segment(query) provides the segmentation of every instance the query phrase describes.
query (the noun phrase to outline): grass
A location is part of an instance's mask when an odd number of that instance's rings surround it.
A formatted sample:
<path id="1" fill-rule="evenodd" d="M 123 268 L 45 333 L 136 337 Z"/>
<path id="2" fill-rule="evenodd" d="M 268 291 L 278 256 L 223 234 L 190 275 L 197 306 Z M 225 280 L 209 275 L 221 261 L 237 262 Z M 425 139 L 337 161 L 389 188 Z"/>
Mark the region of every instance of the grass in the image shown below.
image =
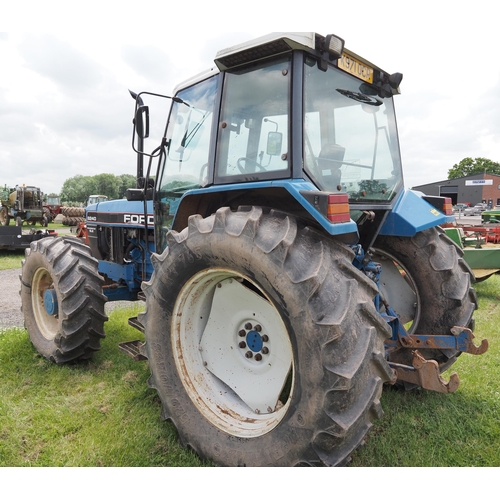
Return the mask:
<path id="1" fill-rule="evenodd" d="M 160 420 L 160 404 L 156 392 L 147 387 L 149 371 L 147 362 L 134 362 L 116 348 L 120 342 L 139 338 L 140 334 L 127 324 L 128 317 L 137 311 L 127 309 L 119 309 L 112 312 L 106 326 L 107 337 L 102 343 L 102 348 L 91 362 L 69 366 L 56 366 L 42 358 L 32 348 L 26 330 L 10 329 L 0 333 L 0 466 L 103 466 L 107 467 L 138 466 L 144 467 L 163 466 L 202 467 L 208 465 L 191 452 L 178 445 L 176 431 L 172 425 Z M 462 381 L 457 393 L 447 395 L 421 390 L 402 392 L 387 386 L 381 399 L 386 415 L 375 423 L 364 447 L 353 454 L 352 467 L 410 466 L 441 467 L 500 467 L 500 352 L 497 322 L 500 312 L 500 276 L 496 275 L 476 285 L 480 307 L 475 316 L 478 339 L 489 338 L 489 351 L 482 356 L 462 355 L 450 371 L 457 371 Z"/>
<path id="2" fill-rule="evenodd" d="M 21 268 L 21 262 L 24 257 L 24 249 L 19 250 L 8 251 L 4 250 L 0 250 L 0 271 L 10 269 Z M 48 229 L 57 231 L 58 229 L 67 228 L 69 227 L 62 224 L 58 224 L 50 223 L 48 227 L 44 228 L 40 227 L 40 229 Z M 25 227 L 24 225 L 23 229 L 30 229 L 31 226 Z M 34 227 L 38 230 L 38 225 Z"/>
<path id="3" fill-rule="evenodd" d="M 0 271 L 4 270 L 21 268 L 22 264 L 21 263 L 24 258 L 24 249 L 20 250 L 10 251 L 0 250 Z"/>
<path id="4" fill-rule="evenodd" d="M 402 392 L 389 387 L 384 390 L 382 402 L 385 412 L 384 417 L 375 424 L 373 431 L 368 436 L 367 445 L 356 453 L 352 462 L 352 466 L 384 466 L 471 467 L 500 467 L 500 354 L 498 324 L 500 313 L 500 276 L 496 275 L 475 285 L 480 307 L 475 314 L 478 345 L 483 338 L 489 339 L 489 350 L 481 356 L 462 355 L 447 373 L 456 371 L 462 383 L 456 393 L 448 395 L 422 390 Z"/>
<path id="5" fill-rule="evenodd" d="M 147 388 L 149 372 L 146 362 L 134 362 L 116 348 L 119 342 L 136 339 L 140 334 L 126 324 L 131 310 L 117 310 L 112 313 L 106 329 L 107 337 L 100 350 L 91 362 L 69 366 L 56 366 L 42 358 L 33 350 L 26 331 L 22 329 L 11 329 L 0 335 L 0 466 L 63 466 L 78 467 L 99 466 L 109 467 L 136 466 L 203 466 L 202 462 L 193 453 L 178 446 L 174 427 L 159 420 L 160 406 L 155 392 Z"/>

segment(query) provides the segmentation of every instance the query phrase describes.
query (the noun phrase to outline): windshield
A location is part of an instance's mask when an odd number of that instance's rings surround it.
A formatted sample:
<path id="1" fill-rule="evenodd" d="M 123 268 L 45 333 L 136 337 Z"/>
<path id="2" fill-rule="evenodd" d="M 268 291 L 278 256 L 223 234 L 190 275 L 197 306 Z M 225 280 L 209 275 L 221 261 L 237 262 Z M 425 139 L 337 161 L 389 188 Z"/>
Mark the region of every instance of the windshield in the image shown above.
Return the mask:
<path id="1" fill-rule="evenodd" d="M 216 78 L 212 77 L 182 91 L 177 95 L 183 102 L 174 102 L 167 131 L 167 138 L 169 142 L 168 154 L 166 160 L 166 167 L 160 183 L 160 190 L 166 192 L 183 187 L 187 190 L 205 185 L 207 181 L 207 166 L 214 104 L 217 82 Z"/>
<path id="2" fill-rule="evenodd" d="M 164 248 L 166 244 L 165 234 L 171 226 L 182 195 L 188 190 L 205 186 L 208 182 L 208 166 L 211 130 L 215 98 L 217 87 L 217 78 L 215 76 L 181 91 L 177 96 L 183 101 L 177 101 L 173 103 L 167 130 L 167 139 L 169 146 L 161 156 L 158 177 L 156 184 L 156 211 L 155 220 L 158 248 Z"/>
<path id="3" fill-rule="evenodd" d="M 326 191 L 347 193 L 351 202 L 385 202 L 392 199 L 402 184 L 402 173 L 393 104 L 392 98 L 381 98 L 367 93 L 367 86 L 355 78 L 333 67 L 324 72 L 315 65 L 309 65 L 306 60 L 305 77 L 304 157 L 305 169 L 320 189 Z"/>

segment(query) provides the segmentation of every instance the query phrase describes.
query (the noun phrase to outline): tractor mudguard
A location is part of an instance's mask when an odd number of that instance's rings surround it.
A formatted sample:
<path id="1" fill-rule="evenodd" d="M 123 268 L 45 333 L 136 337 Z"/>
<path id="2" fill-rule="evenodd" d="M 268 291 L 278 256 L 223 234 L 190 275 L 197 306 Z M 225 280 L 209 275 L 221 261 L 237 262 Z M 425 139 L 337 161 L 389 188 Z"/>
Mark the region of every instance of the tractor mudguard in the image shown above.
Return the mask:
<path id="1" fill-rule="evenodd" d="M 276 198 L 276 190 L 273 195 L 267 193 L 277 189 L 287 193 L 280 198 L 280 205 L 275 208 L 286 206 L 293 202 L 306 214 L 313 218 L 327 233 L 333 236 L 352 235 L 352 241 L 357 240 L 357 225 L 352 219 L 346 222 L 334 223 L 329 221 L 325 210 L 320 209 L 321 203 L 316 202 L 314 194 L 318 198 L 332 193 L 320 192 L 311 182 L 299 179 L 280 179 L 271 181 L 249 182 L 245 183 L 217 185 L 199 189 L 192 189 L 182 196 L 177 207 L 170 207 L 170 214 L 187 212 L 192 213 L 201 204 L 198 200 L 214 193 L 233 193 L 234 197 L 238 192 L 241 200 L 249 199 L 248 203 L 242 201 L 241 204 L 271 206 Z M 180 230 L 186 226 L 187 220 L 179 223 L 174 218 L 173 229 Z M 193 208 L 184 209 L 189 202 Z M 243 195 L 246 191 L 248 196 Z M 351 205 L 351 209 L 356 208 Z M 287 200 L 286 204 L 283 200 Z"/>
<path id="2" fill-rule="evenodd" d="M 443 224 L 453 222 L 455 216 L 446 216 L 422 198 L 423 194 L 420 192 L 410 190 L 406 190 L 401 195 L 388 215 L 380 231 L 380 235 L 389 236 L 397 236 L 410 237 L 423 230 Z"/>

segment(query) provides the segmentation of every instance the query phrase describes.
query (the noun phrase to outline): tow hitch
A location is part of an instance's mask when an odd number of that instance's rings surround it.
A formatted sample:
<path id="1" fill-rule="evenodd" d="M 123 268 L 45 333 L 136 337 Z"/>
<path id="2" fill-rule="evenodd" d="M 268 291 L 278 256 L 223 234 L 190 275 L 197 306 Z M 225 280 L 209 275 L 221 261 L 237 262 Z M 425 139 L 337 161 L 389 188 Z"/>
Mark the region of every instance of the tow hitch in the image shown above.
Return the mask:
<path id="1" fill-rule="evenodd" d="M 395 371 L 397 376 L 397 380 L 412 383 L 420 386 L 426 389 L 442 393 L 450 393 L 454 392 L 458 389 L 460 382 L 458 375 L 455 372 L 451 374 L 449 382 L 447 382 L 441 377 L 438 363 L 434 360 L 427 360 L 417 351 L 413 351 L 413 366 L 401 365 L 389 362 L 389 364 Z"/>
<path id="2" fill-rule="evenodd" d="M 405 348 L 412 349 L 412 366 L 403 365 L 391 362 L 388 363 L 396 372 L 398 380 L 416 384 L 426 389 L 444 393 L 452 393 L 458 389 L 460 381 L 457 373 L 452 373 L 448 383 L 441 377 L 439 365 L 435 360 L 428 360 L 417 350 L 429 349 L 452 350 L 477 355 L 484 354 L 488 348 L 488 341 L 484 338 L 479 346 L 475 345 L 473 341 L 475 337 L 470 329 L 457 326 L 451 328 L 452 335 L 411 335 L 406 332 L 397 315 L 388 304 L 385 304 L 387 314 L 382 314 L 391 327 L 393 332 L 392 338 L 386 342 L 386 348 Z"/>
<path id="3" fill-rule="evenodd" d="M 477 355 L 484 354 L 488 349 L 488 342 L 485 338 L 478 346 L 473 343 L 474 336 L 470 328 L 458 326 L 452 326 L 450 335 L 417 335 L 408 333 L 402 323 L 399 316 L 382 295 L 378 294 L 374 300 L 377 309 L 386 322 L 390 325 L 392 332 L 392 337 L 385 342 L 386 354 L 401 349 L 411 349 L 411 366 L 390 361 L 388 363 L 395 372 L 398 381 L 402 381 L 417 385 L 427 389 L 442 393 L 452 393 L 458 389 L 460 381 L 457 373 L 452 373 L 448 382 L 441 377 L 440 365 L 437 361 L 426 357 L 425 350 L 436 350 L 454 352 L 462 352 Z M 353 264 L 361 270 L 380 287 L 380 278 L 382 271 L 382 266 L 378 263 L 371 260 L 370 254 L 365 254 L 359 246 L 355 249 L 356 255 Z"/>

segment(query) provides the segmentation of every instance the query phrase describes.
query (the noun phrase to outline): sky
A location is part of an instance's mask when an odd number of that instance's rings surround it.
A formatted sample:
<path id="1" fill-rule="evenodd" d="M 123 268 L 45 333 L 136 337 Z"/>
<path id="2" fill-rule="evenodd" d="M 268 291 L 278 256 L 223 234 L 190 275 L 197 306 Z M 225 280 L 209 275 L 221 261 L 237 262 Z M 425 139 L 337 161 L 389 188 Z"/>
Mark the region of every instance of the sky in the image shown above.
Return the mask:
<path id="1" fill-rule="evenodd" d="M 446 179 L 449 168 L 466 157 L 484 157 L 500 163 L 500 71 L 496 51 L 498 47 L 496 9 L 493 1 L 477 0 L 473 3 L 462 1 L 378 2 L 362 0 L 303 3 L 256 0 L 246 5 L 219 1 L 178 3 L 163 1 L 122 2 L 109 1 L 63 2 L 52 0 L 41 2 L 0 0 L 0 186 L 22 184 L 38 186 L 46 193 L 59 193 L 65 180 L 76 175 L 93 175 L 104 173 L 135 175 L 136 157 L 131 146 L 134 103 L 127 89 L 171 95 L 177 84 L 211 67 L 217 50 L 276 31 L 309 29 L 324 35 L 332 33 L 344 38 L 346 47 L 390 73 L 403 72 L 401 95 L 395 97 L 405 184 L 407 188 Z"/>

